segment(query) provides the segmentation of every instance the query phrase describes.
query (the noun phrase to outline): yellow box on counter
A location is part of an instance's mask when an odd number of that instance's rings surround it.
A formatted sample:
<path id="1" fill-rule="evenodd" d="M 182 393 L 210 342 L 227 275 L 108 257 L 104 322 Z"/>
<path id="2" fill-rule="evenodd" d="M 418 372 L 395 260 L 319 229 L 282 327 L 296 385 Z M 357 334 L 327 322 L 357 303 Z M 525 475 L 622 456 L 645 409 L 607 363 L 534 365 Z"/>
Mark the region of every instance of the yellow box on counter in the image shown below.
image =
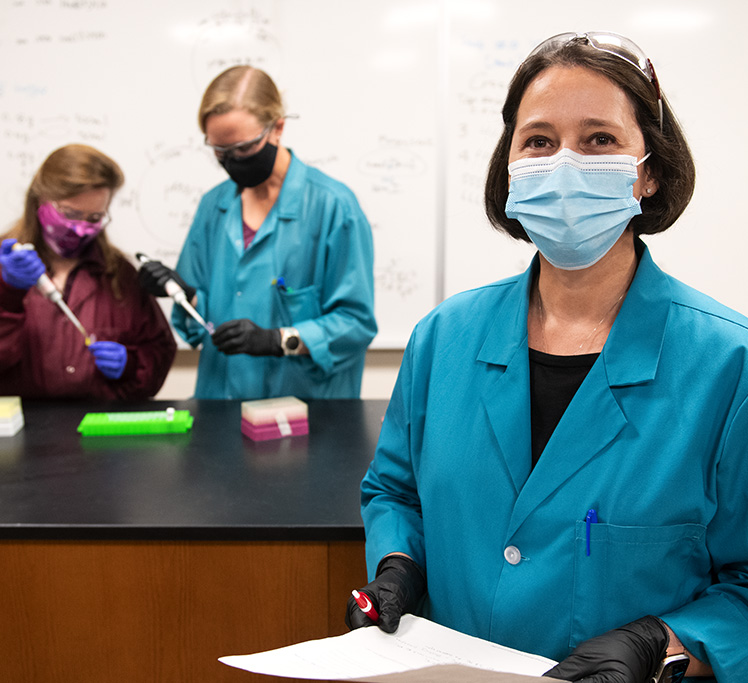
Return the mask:
<path id="1" fill-rule="evenodd" d="M 20 397 L 14 396 L 9 397 L 0 397 L 0 436 L 14 436 L 24 425 L 24 421 Z"/>

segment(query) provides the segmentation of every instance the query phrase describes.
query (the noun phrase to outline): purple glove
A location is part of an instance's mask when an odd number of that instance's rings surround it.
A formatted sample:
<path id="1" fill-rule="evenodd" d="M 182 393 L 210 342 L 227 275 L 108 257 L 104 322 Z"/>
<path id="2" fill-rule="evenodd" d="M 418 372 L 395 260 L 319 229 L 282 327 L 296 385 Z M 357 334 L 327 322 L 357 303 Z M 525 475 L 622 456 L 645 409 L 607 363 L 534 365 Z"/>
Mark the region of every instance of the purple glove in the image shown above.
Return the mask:
<path id="1" fill-rule="evenodd" d="M 13 246 L 18 240 L 9 238 L 2 241 L 0 248 L 0 265 L 2 269 L 2 278 L 9 285 L 15 288 L 26 290 L 34 286 L 41 275 L 46 271 L 46 267 L 34 249 L 19 249 L 13 250 Z"/>
<path id="2" fill-rule="evenodd" d="M 127 360 L 127 350 L 125 346 L 116 342 L 108 341 L 98 341 L 89 345 L 89 349 L 94 357 L 96 365 L 105 377 L 109 379 L 118 379 L 123 375 Z"/>

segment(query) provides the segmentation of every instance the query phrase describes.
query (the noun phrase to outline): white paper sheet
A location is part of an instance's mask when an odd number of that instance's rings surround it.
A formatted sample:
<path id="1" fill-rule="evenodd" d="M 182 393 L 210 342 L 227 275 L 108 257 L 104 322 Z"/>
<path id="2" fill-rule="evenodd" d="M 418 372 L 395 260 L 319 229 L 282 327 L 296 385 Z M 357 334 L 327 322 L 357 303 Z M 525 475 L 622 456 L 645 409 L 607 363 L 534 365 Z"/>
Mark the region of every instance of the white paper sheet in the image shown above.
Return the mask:
<path id="1" fill-rule="evenodd" d="M 220 657 L 220 661 L 228 665 L 256 673 L 294 678 L 330 680 L 367 680 L 372 677 L 397 674 L 437 666 L 454 671 L 451 665 L 539 677 L 556 663 L 552 660 L 508 648 L 446 628 L 428 620 L 405 614 L 396 634 L 387 634 L 375 627 L 361 628 L 341 636 L 303 642 L 298 644 L 261 653 Z M 388 676 L 387 681 L 418 680 L 411 675 L 402 677 Z M 519 681 L 522 677 L 498 677 L 494 680 Z M 476 673 L 476 680 L 488 680 L 483 671 Z M 442 678 L 432 669 L 430 681 Z M 465 681 L 470 680 L 461 676 L 456 680 Z"/>

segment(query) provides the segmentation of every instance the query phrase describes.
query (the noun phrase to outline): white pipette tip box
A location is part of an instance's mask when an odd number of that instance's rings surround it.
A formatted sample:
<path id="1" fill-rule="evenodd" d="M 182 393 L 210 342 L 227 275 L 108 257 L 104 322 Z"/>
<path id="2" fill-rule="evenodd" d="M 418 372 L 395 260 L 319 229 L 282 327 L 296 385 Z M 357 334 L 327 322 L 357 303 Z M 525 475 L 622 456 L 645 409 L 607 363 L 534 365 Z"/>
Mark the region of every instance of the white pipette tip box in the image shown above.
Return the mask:
<path id="1" fill-rule="evenodd" d="M 12 436 L 19 432 L 24 426 L 24 420 L 20 397 L 15 396 L 13 397 L 0 397 L 0 437 L 5 436 Z"/>
<path id="2" fill-rule="evenodd" d="M 254 441 L 261 441 L 308 434 L 308 408 L 306 403 L 292 396 L 241 402 L 241 408 L 242 417 L 241 424 L 241 432 Z"/>

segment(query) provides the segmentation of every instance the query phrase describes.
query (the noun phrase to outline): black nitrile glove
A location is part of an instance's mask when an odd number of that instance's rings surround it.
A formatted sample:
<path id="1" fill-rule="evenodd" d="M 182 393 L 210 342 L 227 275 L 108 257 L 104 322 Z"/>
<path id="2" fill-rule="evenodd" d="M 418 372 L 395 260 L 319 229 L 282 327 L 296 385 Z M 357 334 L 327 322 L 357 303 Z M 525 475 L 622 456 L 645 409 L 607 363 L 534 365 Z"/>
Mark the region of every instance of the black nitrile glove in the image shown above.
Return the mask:
<path id="1" fill-rule="evenodd" d="M 165 266 L 162 262 L 150 260 L 141 265 L 138 272 L 138 276 L 139 282 L 142 288 L 152 295 L 158 297 L 164 297 L 169 296 L 165 288 L 165 284 L 169 279 L 173 279 L 184 291 L 188 302 L 191 302 L 196 293 L 196 289 L 186 284 L 176 271 Z"/>
<path id="2" fill-rule="evenodd" d="M 378 627 L 388 633 L 394 633 L 398 628 L 401 616 L 405 613 L 413 613 L 426 589 L 426 578 L 419 566 L 410 558 L 399 555 L 385 557 L 380 563 L 374 580 L 358 591 L 367 594 L 379 615 Z M 353 597 L 349 597 L 345 622 L 351 630 L 366 626 L 371 626 L 374 622 L 361 611 Z"/>
<path id="3" fill-rule="evenodd" d="M 281 345 L 281 334 L 279 329 L 268 329 L 260 327 L 248 319 L 236 319 L 222 324 L 217 328 L 212 336 L 212 340 L 218 351 L 228 355 L 232 355 L 244 353 L 255 356 L 283 356 Z"/>
<path id="4" fill-rule="evenodd" d="M 581 643 L 568 657 L 543 675 L 548 677 L 581 683 L 649 683 L 666 653 L 669 641 L 668 631 L 661 620 L 653 616 L 645 617 Z"/>

